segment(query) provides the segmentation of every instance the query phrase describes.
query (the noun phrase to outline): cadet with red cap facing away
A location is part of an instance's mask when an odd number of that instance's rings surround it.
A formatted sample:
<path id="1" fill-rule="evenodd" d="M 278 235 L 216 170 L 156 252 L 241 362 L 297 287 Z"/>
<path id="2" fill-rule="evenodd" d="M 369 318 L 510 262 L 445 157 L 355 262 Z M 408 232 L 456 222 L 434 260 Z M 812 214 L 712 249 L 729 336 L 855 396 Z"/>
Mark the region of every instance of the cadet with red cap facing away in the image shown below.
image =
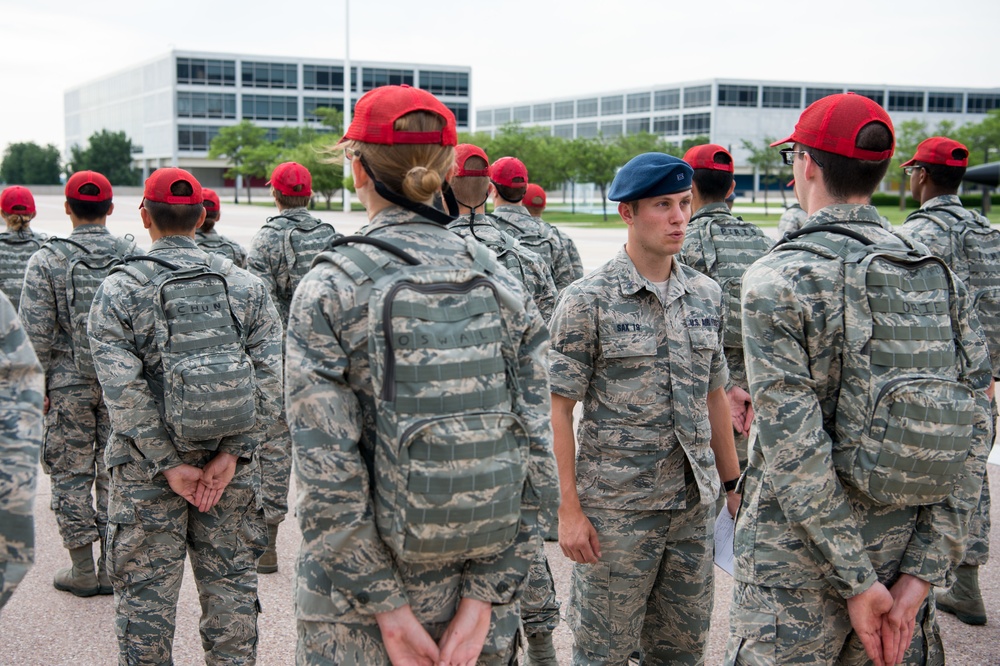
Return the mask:
<path id="1" fill-rule="evenodd" d="M 645 153 L 630 160 L 616 175 L 609 192 L 627 229 L 627 241 L 616 257 L 562 291 L 551 324 L 552 425 L 560 478 L 559 543 L 565 555 L 575 562 L 567 621 L 574 633 L 574 665 L 625 664 L 637 649 L 650 664 L 703 664 L 713 601 L 713 533 L 710 529 L 722 483 L 740 476 L 725 388 L 728 374 L 722 343 L 722 293 L 717 283 L 673 258 L 681 250 L 690 215 L 692 168 L 678 158 L 660 153 Z M 574 428 L 574 408 L 582 400 L 584 410 L 578 428 Z M 730 489 L 727 503 L 734 514 L 740 498 Z"/>
<path id="2" fill-rule="evenodd" d="M 246 251 L 239 243 L 220 234 L 214 229 L 221 216 L 221 202 L 217 192 L 208 188 L 203 188 L 204 205 L 206 212 L 206 218 L 204 223 L 196 232 L 195 240 L 199 247 L 206 251 L 221 254 L 232 261 L 241 268 L 246 268 L 247 256 Z"/>
<path id="3" fill-rule="evenodd" d="M 274 168 L 269 182 L 278 214 L 269 218 L 253 238 L 247 259 L 248 270 L 263 280 L 285 326 L 292 296 L 299 282 L 309 269 L 313 260 L 333 238 L 340 236 L 331 225 L 312 216 L 307 209 L 312 197 L 312 177 L 307 168 L 295 162 L 285 162 Z M 276 543 L 279 527 L 288 511 L 288 488 L 291 466 L 291 446 L 285 414 L 283 410 L 260 450 L 263 501 L 269 536 L 268 546 L 258 566 L 258 573 L 269 574 L 278 571 Z"/>
<path id="4" fill-rule="evenodd" d="M 92 171 L 74 172 L 65 185 L 65 210 L 72 224 L 72 233 L 66 238 L 50 237 L 28 262 L 19 313 L 46 376 L 45 427 L 41 464 L 52 480 L 53 508 L 64 547 L 69 551 L 73 566 L 55 574 L 54 587 L 82 597 L 114 592 L 107 574 L 105 545 L 109 483 L 104 454 L 110 427 L 108 413 L 96 375 L 87 332 L 88 313 L 99 283 L 126 257 L 140 252 L 131 236 L 121 239 L 107 232 L 106 219 L 114 210 L 111 184 L 102 174 Z M 92 544 L 96 540 L 101 545 L 95 571 Z"/>
<path id="5" fill-rule="evenodd" d="M 430 93 L 407 86 L 383 86 L 359 98 L 352 123 L 339 144 L 349 158 L 357 193 L 370 218 L 363 235 L 335 240 L 302 281 L 293 298 L 287 336 L 287 406 L 293 445 L 298 517 L 303 535 L 296 569 L 297 664 L 359 663 L 467 666 L 513 663 L 519 635 L 518 601 L 526 573 L 536 556 L 536 506 L 553 501 L 558 488 L 552 452 L 546 363 L 547 328 L 529 294 L 484 245 L 462 238 L 445 228 L 454 218 L 434 206 L 435 200 L 451 198 L 445 184 L 455 165 L 456 127 L 453 113 Z"/>
<path id="6" fill-rule="evenodd" d="M 980 495 L 990 433 L 988 396 L 992 370 L 970 293 L 948 268 L 922 246 L 896 236 L 869 201 L 891 162 L 894 140 L 891 117 L 872 99 L 849 93 L 824 97 L 805 109 L 780 153 L 794 172 L 796 196 L 811 215 L 801 230 L 785 237 L 744 275 L 742 305 L 745 358 L 756 427 L 751 436 L 749 465 L 739 485 L 744 502 L 737 517 L 733 601 L 726 663 L 773 663 L 820 664 L 872 662 L 879 665 L 945 663 L 928 590 L 949 585 L 964 550 L 969 520 Z"/>
<path id="7" fill-rule="evenodd" d="M 146 181 L 140 215 L 153 244 L 148 255 L 133 257 L 111 272 L 99 288 L 90 311 L 88 330 L 95 366 L 110 416 L 111 432 L 105 456 L 111 480 L 108 509 L 107 568 L 114 590 L 119 664 L 171 664 L 176 608 L 188 552 L 201 600 L 200 636 L 207 664 L 253 664 L 256 658 L 258 601 L 256 563 L 266 544 L 266 529 L 259 501 L 260 471 L 255 452 L 278 415 L 282 397 L 281 322 L 262 281 L 223 257 L 198 249 L 193 236 L 205 217 L 202 188 L 192 174 L 176 167 L 155 170 Z"/>
<path id="8" fill-rule="evenodd" d="M 1000 234 L 982 214 L 964 207 L 957 193 L 968 164 L 969 151 L 964 145 L 949 137 L 930 137 L 920 143 L 913 158 L 903 163 L 903 169 L 910 175 L 910 190 L 921 206 L 908 216 L 900 232 L 922 243 L 935 255 L 944 260 L 972 293 L 979 319 L 985 333 L 992 363 L 994 380 L 1000 375 Z M 953 614 L 964 623 L 978 625 L 987 623 L 986 610 L 979 587 L 978 572 L 989 558 L 990 500 L 988 475 L 984 475 L 979 503 L 972 520 L 965 556 L 955 572 L 955 583 L 949 591 L 938 590 L 937 608 Z M 996 422 L 996 405 L 992 402 L 994 417 L 990 423 Z"/>
<path id="9" fill-rule="evenodd" d="M 688 149 L 683 158 L 694 170 L 692 181 L 692 216 L 678 260 L 715 280 L 723 289 L 724 346 L 730 378 L 727 388 L 730 403 L 734 434 L 741 467 L 746 465 L 748 435 L 753 416 L 744 367 L 740 312 L 740 299 L 743 274 L 750 265 L 769 250 L 772 243 L 757 226 L 732 215 L 726 201 L 735 189 L 733 157 L 724 147 L 714 144 L 704 144 Z M 736 478 L 724 480 L 735 486 Z"/>
<path id="10" fill-rule="evenodd" d="M 13 186 L 5 189 L 0 195 L 0 215 L 6 223 L 6 229 L 0 232 L 0 289 L 7 295 L 16 311 L 19 304 L 26 266 L 29 259 L 41 246 L 47 235 L 30 230 L 29 225 L 36 214 L 35 200 L 27 187 Z"/>
<path id="11" fill-rule="evenodd" d="M 564 248 L 570 267 L 571 279 L 579 279 L 583 274 L 582 262 L 577 248 L 574 241 L 558 227 L 546 222 L 546 226 L 558 237 Z M 542 187 L 533 183 L 529 183 L 521 203 L 528 211 L 531 216 L 540 219 L 546 204 L 546 193 Z"/>

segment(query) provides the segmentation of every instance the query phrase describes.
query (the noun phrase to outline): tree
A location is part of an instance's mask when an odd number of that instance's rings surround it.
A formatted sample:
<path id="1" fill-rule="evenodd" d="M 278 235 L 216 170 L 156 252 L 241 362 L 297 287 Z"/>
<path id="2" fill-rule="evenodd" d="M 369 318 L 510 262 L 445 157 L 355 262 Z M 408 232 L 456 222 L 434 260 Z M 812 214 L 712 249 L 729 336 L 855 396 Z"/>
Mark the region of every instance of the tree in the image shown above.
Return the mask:
<path id="1" fill-rule="evenodd" d="M 920 120 L 912 119 L 901 123 L 896 127 L 895 136 L 895 150 L 893 155 L 891 176 L 899 176 L 899 209 L 904 211 L 906 204 L 906 191 L 907 179 L 901 171 L 902 164 L 912 158 L 915 154 L 919 143 L 928 137 L 926 124 Z"/>
<path id="2" fill-rule="evenodd" d="M 1000 148 L 1000 109 L 996 109 L 989 112 L 980 123 L 964 125 L 959 131 L 956 138 L 968 147 L 970 152 L 969 161 L 970 166 L 990 162 L 990 152 Z"/>
<path id="3" fill-rule="evenodd" d="M 10 143 L 4 151 L 3 160 L 0 164 L 0 181 L 10 184 L 37 185 L 60 184 L 60 155 L 58 150 L 52 143 L 42 147 L 33 142 Z"/>
<path id="4" fill-rule="evenodd" d="M 321 136 L 310 143 L 300 145 L 289 154 L 289 160 L 297 162 L 307 168 L 312 176 L 312 190 L 325 198 L 327 210 L 331 210 L 331 201 L 334 194 L 344 186 L 344 178 L 343 161 L 333 156 L 329 148 L 329 139 Z"/>
<path id="5" fill-rule="evenodd" d="M 116 132 L 102 130 L 89 136 L 87 148 L 74 145 L 71 149 L 70 163 L 66 166 L 69 173 L 84 170 L 96 171 L 102 174 L 114 185 L 138 185 L 140 181 L 140 172 L 134 168 L 132 155 L 136 148 L 124 131 Z"/>
<path id="6" fill-rule="evenodd" d="M 572 158 L 574 180 L 592 183 L 598 187 L 601 193 L 603 210 L 603 220 L 608 221 L 606 191 L 617 172 L 618 168 L 624 164 L 622 147 L 616 143 L 609 142 L 600 138 L 579 138 L 572 141 L 570 151 Z"/>
<path id="7" fill-rule="evenodd" d="M 769 185 L 776 181 L 777 176 L 773 174 L 780 168 L 781 158 L 780 152 L 769 146 L 776 140 L 772 137 L 764 137 L 762 144 L 754 144 L 748 140 L 742 140 L 742 147 L 749 152 L 750 156 L 747 160 L 749 164 L 753 166 L 758 174 L 760 182 L 764 185 L 764 214 L 768 215 L 767 193 Z"/>
<path id="8" fill-rule="evenodd" d="M 231 167 L 223 174 L 227 178 L 235 179 L 239 176 L 249 176 L 259 171 L 260 159 L 264 156 L 260 148 L 268 143 L 264 140 L 268 131 L 249 120 L 243 120 L 238 124 L 220 128 L 218 135 L 211 141 L 208 157 L 213 158 L 226 158 Z M 250 202 L 250 182 L 248 177 L 246 184 L 248 202 Z M 234 188 L 234 203 L 239 203 L 238 194 Z M 248 158 L 253 158 L 251 165 L 248 170 Z M 268 164 L 272 161 L 268 157 Z"/>

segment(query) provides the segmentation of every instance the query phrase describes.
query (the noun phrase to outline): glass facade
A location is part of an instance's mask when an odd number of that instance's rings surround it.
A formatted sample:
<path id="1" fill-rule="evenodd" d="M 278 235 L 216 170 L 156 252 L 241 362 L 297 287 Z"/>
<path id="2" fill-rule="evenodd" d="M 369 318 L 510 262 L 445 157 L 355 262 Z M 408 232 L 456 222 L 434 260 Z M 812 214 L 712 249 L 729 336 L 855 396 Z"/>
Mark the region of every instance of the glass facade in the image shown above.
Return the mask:
<path id="1" fill-rule="evenodd" d="M 462 72 L 427 71 L 421 70 L 419 74 L 421 88 L 435 95 L 448 96 L 469 96 L 469 74 Z"/>
<path id="2" fill-rule="evenodd" d="M 552 120 L 552 104 L 548 103 L 544 104 L 537 104 L 533 106 L 532 114 L 535 122 L 543 122 Z"/>
<path id="3" fill-rule="evenodd" d="M 762 93 L 762 108 L 801 108 L 802 90 L 797 87 L 789 87 L 763 86 Z"/>
<path id="4" fill-rule="evenodd" d="M 220 126 L 186 125 L 178 125 L 178 150 L 183 151 L 208 151 L 212 139 L 218 135 Z"/>
<path id="5" fill-rule="evenodd" d="M 574 118 L 574 101 L 554 102 L 554 120 L 560 120 L 570 119 Z"/>
<path id="6" fill-rule="evenodd" d="M 624 101 L 622 95 L 616 95 L 614 96 L 602 97 L 600 100 L 600 113 L 602 116 L 607 115 L 618 115 L 623 113 L 624 107 Z"/>
<path id="7" fill-rule="evenodd" d="M 343 112 L 344 108 L 343 98 L 334 98 L 305 96 L 303 99 L 303 116 L 305 120 L 320 121 L 319 117 L 312 114 L 316 108 L 333 108 Z"/>
<path id="8" fill-rule="evenodd" d="M 648 91 L 641 93 L 635 93 L 627 95 L 627 111 L 629 114 L 636 113 L 645 113 L 650 111 L 651 107 L 651 95 Z"/>
<path id="9" fill-rule="evenodd" d="M 578 123 L 576 128 L 577 132 L 577 138 L 595 138 L 598 134 L 598 126 L 597 122 L 586 122 L 584 123 Z"/>
<path id="10" fill-rule="evenodd" d="M 654 92 L 654 111 L 664 110 L 677 109 L 680 107 L 680 89 L 669 89 Z"/>
<path id="11" fill-rule="evenodd" d="M 344 68 L 340 66 L 305 64 L 303 68 L 303 88 L 307 90 L 344 91 Z M 357 91 L 357 71 L 354 67 L 352 70 L 354 82 L 353 86 Z"/>
<path id="12" fill-rule="evenodd" d="M 650 131 L 650 117 L 641 117 L 639 118 L 628 118 L 626 121 L 626 134 L 637 134 Z"/>
<path id="13" fill-rule="evenodd" d="M 469 107 L 467 103 L 449 102 L 444 104 L 455 114 L 457 126 L 467 126 L 469 117 Z"/>
<path id="14" fill-rule="evenodd" d="M 842 93 L 844 89 L 838 88 L 806 88 L 806 96 L 805 105 L 807 106 L 822 98 L 830 95 Z"/>
<path id="15" fill-rule="evenodd" d="M 362 90 L 366 92 L 378 87 L 388 85 L 414 85 L 414 70 L 398 69 L 376 68 L 363 67 L 362 72 Z"/>
<path id="16" fill-rule="evenodd" d="M 927 111 L 933 113 L 962 113 L 964 96 L 962 93 L 941 93 L 929 92 L 927 102 Z"/>
<path id="17" fill-rule="evenodd" d="M 511 121 L 511 112 L 510 108 L 494 109 L 494 125 L 498 127 L 506 124 Z"/>
<path id="18" fill-rule="evenodd" d="M 297 65 L 284 63 L 250 62 L 242 62 L 241 79 L 243 87 L 282 89 L 294 89 L 298 87 Z"/>
<path id="19" fill-rule="evenodd" d="M 992 94 L 968 93 L 967 113 L 984 114 L 995 109 L 1000 108 L 1000 94 Z"/>
<path id="20" fill-rule="evenodd" d="M 853 92 L 868 98 L 874 101 L 881 106 L 885 106 L 885 96 L 883 90 L 857 88 L 859 89 L 849 89 L 848 92 Z"/>
<path id="21" fill-rule="evenodd" d="M 691 108 L 711 105 L 711 95 L 712 89 L 710 85 L 700 86 L 685 88 L 683 97 L 684 101 L 684 108 Z"/>
<path id="22" fill-rule="evenodd" d="M 553 126 L 553 135 L 556 137 L 571 139 L 574 137 L 574 129 L 572 124 L 558 124 Z"/>
<path id="23" fill-rule="evenodd" d="M 532 118 L 530 105 L 526 106 L 520 106 L 512 108 L 512 116 L 515 121 L 522 122 L 531 122 Z"/>
<path id="24" fill-rule="evenodd" d="M 242 100 L 242 118 L 254 120 L 289 121 L 298 121 L 298 99 L 293 96 L 280 96 L 244 94 Z"/>
<path id="25" fill-rule="evenodd" d="M 724 85 L 720 84 L 718 87 L 718 105 L 730 107 L 756 107 L 758 104 L 758 87 L 745 85 Z"/>
<path id="26" fill-rule="evenodd" d="M 605 137 L 612 137 L 622 135 L 622 121 L 618 120 L 612 121 L 602 121 L 600 124 L 600 132 Z"/>
<path id="27" fill-rule="evenodd" d="M 479 110 L 476 115 L 477 121 L 477 127 L 489 127 L 493 126 L 493 110 Z"/>
<path id="28" fill-rule="evenodd" d="M 921 91 L 901 91 L 889 90 L 889 96 L 888 111 L 921 112 L 924 110 L 924 93 Z"/>
<path id="29" fill-rule="evenodd" d="M 235 85 L 235 61 L 199 58 L 182 58 L 178 57 L 176 67 L 176 80 L 178 84 L 205 85 Z"/>
<path id="30" fill-rule="evenodd" d="M 594 117 L 598 115 L 598 98 L 589 98 L 587 99 L 582 99 L 577 101 L 576 108 L 577 110 L 576 117 Z"/>
<path id="31" fill-rule="evenodd" d="M 678 116 L 668 116 L 664 117 L 658 117 L 653 119 L 653 133 L 658 134 L 672 136 L 678 135 L 680 130 L 680 120 Z"/>
<path id="32" fill-rule="evenodd" d="M 236 95 L 232 93 L 202 92 L 189 91 L 177 91 L 177 116 L 183 118 L 236 119 Z"/>
<path id="33" fill-rule="evenodd" d="M 711 130 L 711 113 L 696 113 L 694 114 L 685 114 L 683 118 L 683 134 L 688 135 L 708 135 Z"/>

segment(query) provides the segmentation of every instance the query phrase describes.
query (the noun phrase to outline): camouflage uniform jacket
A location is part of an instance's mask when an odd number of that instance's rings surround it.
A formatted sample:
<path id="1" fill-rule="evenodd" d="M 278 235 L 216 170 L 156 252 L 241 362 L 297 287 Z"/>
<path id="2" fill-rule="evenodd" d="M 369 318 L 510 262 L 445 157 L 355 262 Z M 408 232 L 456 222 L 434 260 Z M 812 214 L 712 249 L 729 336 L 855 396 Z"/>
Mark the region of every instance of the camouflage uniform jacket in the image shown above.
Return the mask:
<path id="1" fill-rule="evenodd" d="M 742 506 L 738 516 L 735 545 L 737 580 L 767 587 L 820 589 L 829 586 L 846 599 L 859 594 L 878 580 L 889 585 L 903 572 L 940 586 L 948 586 L 949 571 L 962 557 L 968 517 L 978 501 L 987 452 L 989 411 L 984 391 L 990 382 L 990 368 L 984 340 L 965 288 L 961 287 L 951 314 L 962 326 L 960 380 L 978 391 L 981 411 L 965 478 L 946 501 L 934 505 L 893 507 L 877 504 L 839 479 L 833 465 L 834 425 L 842 371 L 843 327 L 843 264 L 803 250 L 775 251 L 756 262 L 745 275 L 743 286 L 743 330 L 750 390 L 756 413 L 756 435 L 752 433 L 750 461 L 742 483 Z M 836 224 L 876 240 L 891 233 L 873 206 L 843 204 L 826 207 L 810 217 L 804 228 L 820 224 Z"/>
<path id="2" fill-rule="evenodd" d="M 467 216 L 461 216 L 447 227 L 464 238 L 471 238 L 496 247 L 506 247 L 509 243 L 511 252 L 517 257 L 520 267 L 520 273 L 510 270 L 524 286 L 533 299 L 545 322 L 550 320 L 555 304 L 556 288 L 548 267 L 541 256 L 521 244 L 516 238 L 494 226 L 488 217 L 477 214 L 472 220 Z"/>
<path id="3" fill-rule="evenodd" d="M 233 255 L 233 258 L 223 252 L 219 253 L 232 259 L 237 266 L 245 269 L 247 266 L 247 252 L 239 243 L 227 237 L 220 234 L 213 229 L 209 231 L 203 231 L 199 228 L 196 232 L 195 241 L 198 246 L 207 251 L 213 251 L 213 248 L 203 246 L 206 242 L 210 242 L 214 244 L 224 244 L 230 248 Z"/>
<path id="4" fill-rule="evenodd" d="M 0 541 L 0 609 L 34 560 L 34 531 L 33 508 L 36 478 L 42 434 L 42 412 L 44 377 L 30 342 L 9 300 L 0 293 L 0 425 Z"/>
<path id="5" fill-rule="evenodd" d="M 156 286 L 151 283 L 141 285 L 127 272 L 115 271 L 102 283 L 92 305 L 88 327 L 95 364 L 110 416 L 112 431 L 106 450 L 107 468 L 137 460 L 151 480 L 160 472 L 181 464 L 177 448 L 160 415 L 163 411 L 163 366 L 155 332 L 154 298 Z M 201 442 L 196 447 L 186 442 L 183 448 L 225 451 L 243 459 L 249 459 L 280 412 L 282 396 L 282 329 L 273 305 L 261 280 L 234 266 L 227 276 L 229 298 L 235 317 L 243 327 L 247 352 L 253 364 L 257 387 L 256 428 L 234 436 Z M 154 256 L 184 268 L 204 264 L 208 255 L 197 247 L 193 239 L 185 236 L 167 236 L 154 242 L 148 256 Z"/>
<path id="6" fill-rule="evenodd" d="M 746 222 L 732 215 L 724 201 L 707 205 L 695 212 L 688 227 L 682 248 L 677 257 L 681 262 L 712 278 L 701 241 L 701 231 L 714 221 L 720 221 L 730 225 L 743 225 L 754 227 L 753 223 Z M 730 374 L 730 386 L 737 385 L 745 390 L 747 386 L 745 366 L 742 346 L 732 347 L 725 346 L 725 352 Z M 745 250 L 741 248 L 741 252 L 752 253 L 752 258 L 747 259 L 751 263 L 763 253 L 752 245 L 748 245 Z"/>
<path id="7" fill-rule="evenodd" d="M 721 289 L 714 281 L 674 260 L 664 303 L 656 286 L 640 275 L 624 249 L 609 262 L 562 291 L 551 324 L 550 370 L 553 393 L 583 402 L 583 415 L 578 431 L 577 486 L 582 507 L 647 510 L 678 508 L 675 492 L 684 488 L 684 466 L 667 464 L 678 443 L 695 477 L 703 503 L 714 502 L 721 488 L 709 439 L 711 435 L 706 401 L 708 393 L 726 385 L 728 374 L 721 341 Z"/>
<path id="8" fill-rule="evenodd" d="M 537 245 L 528 244 L 529 248 L 537 252 L 547 261 L 557 289 L 560 290 L 573 281 L 573 268 L 559 236 L 553 232 L 552 227 L 538 218 L 532 217 L 524 206 L 513 204 L 505 204 L 495 208 L 490 216 L 497 221 L 497 226 L 520 240 L 523 236 L 545 239 Z"/>
<path id="9" fill-rule="evenodd" d="M 944 227 L 951 228 L 956 224 L 956 217 L 932 209 L 946 206 L 968 226 L 989 229 L 991 225 L 989 220 L 977 212 L 965 208 L 957 195 L 943 195 L 928 200 L 916 211 L 908 216 L 901 229 L 901 234 L 918 241 L 927 246 L 931 253 L 945 261 L 962 281 L 968 284 L 970 277 L 970 260 L 957 240 L 957 236 L 946 230 L 925 216 L 939 220 Z M 990 344 L 994 377 L 1000 377 L 1000 344 Z"/>
<path id="10" fill-rule="evenodd" d="M 335 264 L 324 262 L 314 267 L 303 280 L 293 299 L 287 337 L 286 407 L 293 445 L 294 473 L 298 490 L 297 513 L 303 537 L 296 573 L 296 614 L 299 620 L 332 621 L 349 609 L 364 614 L 385 612 L 407 604 L 403 575 L 377 531 L 370 488 L 372 471 L 366 462 L 374 455 L 376 424 L 368 350 L 368 304 L 372 285 L 353 263 Z M 520 363 L 520 392 L 513 407 L 523 420 L 530 437 L 529 480 L 541 503 L 558 505 L 558 481 L 552 446 L 547 365 L 548 333 L 534 303 L 517 280 L 500 266 L 494 280 L 524 306 L 504 314 Z M 462 238 L 443 243 L 438 229 L 422 230 L 433 223 L 394 205 L 378 213 L 364 231 L 372 236 L 392 243 L 426 264 L 472 266 Z M 517 541 L 497 556 L 466 562 L 461 595 L 494 603 L 509 603 L 520 586 L 535 554 L 523 522 Z M 381 250 L 358 243 L 354 247 L 378 259 Z"/>
<path id="11" fill-rule="evenodd" d="M 43 246 L 42 251 L 36 252 L 28 262 L 19 310 L 19 315 L 26 331 L 31 339 L 39 361 L 46 374 L 46 389 L 92 384 L 98 380 L 81 375 L 75 364 L 72 337 L 71 310 L 67 294 L 67 274 L 69 263 L 66 257 L 54 248 Z M 117 238 L 102 224 L 87 224 L 74 228 L 69 238 L 93 252 L 113 253 Z M 133 244 L 132 254 L 142 254 L 141 250 Z"/>
<path id="12" fill-rule="evenodd" d="M 569 265 L 569 273 L 572 282 L 582 277 L 584 273 L 582 262 L 579 252 L 575 243 L 572 238 L 556 226 L 546 222 L 545 223 L 558 238 L 564 247 L 566 259 Z"/>
<path id="13" fill-rule="evenodd" d="M 36 251 L 47 238 L 46 234 L 27 229 L 12 232 L 9 228 L 0 232 L 0 256 L 4 257 L 0 265 L 0 288 L 8 297 L 16 311 L 19 306 L 20 295 L 23 288 L 24 273 L 30 256 Z"/>
<path id="14" fill-rule="evenodd" d="M 798 203 L 794 203 L 786 209 L 779 220 L 778 229 L 779 238 L 802 227 L 809 215 Z"/>
<path id="15" fill-rule="evenodd" d="M 247 258 L 247 270 L 263 280 L 278 312 L 283 325 L 287 325 L 290 303 L 294 292 L 298 284 L 298 278 L 290 272 L 284 249 L 284 232 L 268 226 L 263 226 L 253 237 Z M 306 207 L 282 210 L 278 215 L 296 221 L 306 222 L 315 219 Z"/>

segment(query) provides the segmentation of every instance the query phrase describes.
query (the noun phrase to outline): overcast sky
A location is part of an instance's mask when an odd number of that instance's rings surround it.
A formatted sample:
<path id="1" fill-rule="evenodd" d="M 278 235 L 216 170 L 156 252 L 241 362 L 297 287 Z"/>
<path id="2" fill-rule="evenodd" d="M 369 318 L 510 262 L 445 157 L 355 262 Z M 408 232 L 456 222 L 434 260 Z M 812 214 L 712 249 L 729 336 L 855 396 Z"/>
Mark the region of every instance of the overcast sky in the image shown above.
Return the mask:
<path id="1" fill-rule="evenodd" d="M 352 0 L 350 10 L 350 50 L 352 59 L 472 66 L 473 107 L 714 77 L 906 85 L 1000 87 L 1000 3 L 995 0 L 835 0 L 831 2 L 747 0 L 589 0 L 492 3 L 474 0 Z M 0 150 L 12 141 L 64 144 L 63 91 L 168 52 L 171 48 L 269 55 L 343 58 L 345 53 L 345 0 L 321 0 L 213 2 L 185 0 L 152 3 L 133 0 L 93 0 L 88 3 L 51 0 L 0 0 L 0 79 L 4 96 L 0 106 Z"/>

